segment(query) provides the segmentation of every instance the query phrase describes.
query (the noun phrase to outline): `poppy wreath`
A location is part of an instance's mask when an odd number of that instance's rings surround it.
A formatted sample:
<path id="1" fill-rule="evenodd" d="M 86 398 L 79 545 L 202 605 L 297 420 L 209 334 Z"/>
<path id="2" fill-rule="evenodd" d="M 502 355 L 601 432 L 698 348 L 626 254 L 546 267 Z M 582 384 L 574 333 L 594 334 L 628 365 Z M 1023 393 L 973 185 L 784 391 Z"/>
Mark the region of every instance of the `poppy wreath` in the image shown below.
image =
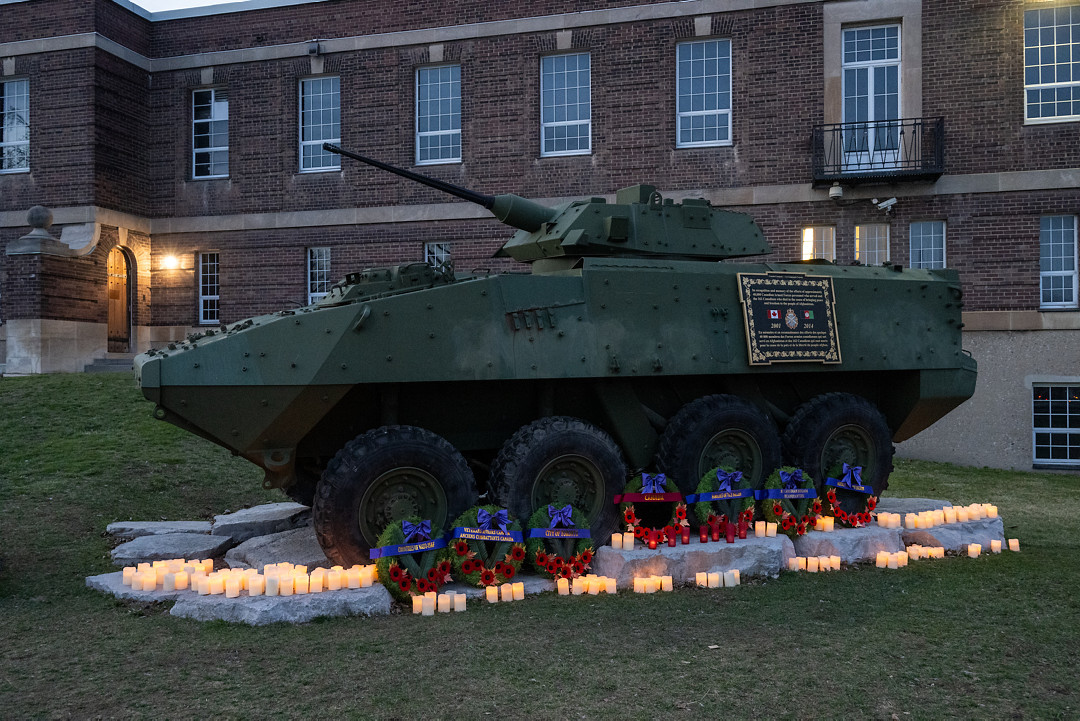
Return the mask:
<path id="1" fill-rule="evenodd" d="M 445 548 L 417 553 L 378 557 L 376 564 L 379 580 L 396 600 L 407 603 L 412 596 L 439 590 L 443 584 L 451 580 L 452 565 Z M 412 517 L 400 523 L 392 523 L 383 530 L 377 541 L 379 547 L 404 544 L 416 539 L 406 540 L 405 524 L 421 524 L 420 518 Z M 432 539 L 441 537 L 441 528 L 439 532 L 429 535 Z"/>
<path id="2" fill-rule="evenodd" d="M 683 525 L 689 525 L 687 518 L 687 507 L 677 490 L 668 491 L 666 487 L 669 482 L 664 474 L 648 474 L 642 473 L 632 478 L 625 487 L 621 496 L 657 494 L 679 499 L 641 502 L 637 504 L 633 501 L 623 501 L 619 503 L 622 525 L 627 532 L 633 532 L 637 541 L 648 541 L 651 535 L 659 541 L 667 540 L 667 533 L 677 533 Z"/>
<path id="3" fill-rule="evenodd" d="M 695 496 L 724 490 L 743 491 L 748 490 L 752 492 L 747 496 L 738 498 L 694 502 L 694 512 L 699 524 L 713 525 L 730 521 L 736 523 L 741 522 L 752 523 L 754 516 L 755 498 L 752 487 L 743 478 L 741 473 L 725 466 L 719 466 L 708 471 L 702 478 L 696 490 Z"/>
<path id="4" fill-rule="evenodd" d="M 861 484 L 861 467 L 843 464 L 832 467 L 827 475 L 825 489 L 824 514 L 832 516 L 843 526 L 854 528 L 868 525 L 872 519 L 872 513 L 876 507 L 877 497 L 873 495 L 870 486 Z"/>
<path id="5" fill-rule="evenodd" d="M 588 572 L 594 554 L 592 538 L 568 539 L 535 538 L 526 535 L 526 555 L 534 569 L 541 575 L 550 578 L 565 578 L 570 579 L 584 575 Z M 527 525 L 529 531 L 536 529 L 547 529 L 553 527 L 549 507 L 545 505 L 537 509 L 530 518 Z M 583 513 L 572 507 L 570 515 L 572 527 L 582 529 L 589 529 L 588 520 Z"/>
<path id="6" fill-rule="evenodd" d="M 457 538 L 449 541 L 449 555 L 455 576 L 474 586 L 500 585 L 515 578 L 526 556 L 525 542 L 497 541 Z M 466 528 L 497 531 L 521 532 L 520 522 L 510 518 L 506 510 L 494 505 L 483 505 L 468 509 L 452 523 L 451 529 Z"/>
<path id="7" fill-rule="evenodd" d="M 803 535 L 814 527 L 817 519 L 823 512 L 823 505 L 821 499 L 817 498 L 813 479 L 798 468 L 786 466 L 773 472 L 766 481 L 761 500 L 762 513 L 766 521 L 777 523 L 780 531 L 793 539 Z M 807 497 L 799 498 L 805 492 Z"/>

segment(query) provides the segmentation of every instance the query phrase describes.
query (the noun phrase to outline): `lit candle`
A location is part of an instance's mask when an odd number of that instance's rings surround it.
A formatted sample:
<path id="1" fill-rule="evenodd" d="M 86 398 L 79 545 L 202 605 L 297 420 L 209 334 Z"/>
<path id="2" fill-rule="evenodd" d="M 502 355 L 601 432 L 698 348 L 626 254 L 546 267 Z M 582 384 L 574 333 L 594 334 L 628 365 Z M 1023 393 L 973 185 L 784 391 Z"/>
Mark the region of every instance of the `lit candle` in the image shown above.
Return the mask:
<path id="1" fill-rule="evenodd" d="M 721 586 L 721 574 L 718 572 L 709 572 L 708 575 L 708 588 L 717 588 Z"/>
<path id="2" fill-rule="evenodd" d="M 605 593 L 611 594 L 615 594 L 617 591 L 617 583 L 615 578 L 608 577 L 604 577 L 604 589 Z"/>
<path id="3" fill-rule="evenodd" d="M 648 548 L 651 550 L 655 550 L 657 547 L 657 539 L 656 534 L 651 534 L 648 541 Z"/>
<path id="4" fill-rule="evenodd" d="M 189 580 L 189 574 L 185 571 L 182 570 L 174 574 L 174 586 L 176 590 L 184 590 L 188 588 Z"/>
<path id="5" fill-rule="evenodd" d="M 230 577 L 225 580 L 225 596 L 228 598 L 235 598 L 239 597 L 241 589 L 240 586 L 240 579 L 235 577 Z"/>
<path id="6" fill-rule="evenodd" d="M 917 544 L 913 544 L 907 547 L 908 556 L 910 560 L 919 560 L 922 555 L 922 547 Z"/>
<path id="7" fill-rule="evenodd" d="M 270 596 L 277 596 L 280 582 L 280 577 L 276 571 L 276 569 L 270 569 L 266 572 L 265 579 L 265 595 Z"/>
<path id="8" fill-rule="evenodd" d="M 205 559 L 201 561 L 202 567 L 203 572 L 208 575 L 214 571 L 214 563 L 213 559 Z"/>
<path id="9" fill-rule="evenodd" d="M 656 576 L 650 576 L 646 581 L 646 593 L 655 593 L 660 589 L 660 585 L 661 579 Z"/>
<path id="10" fill-rule="evenodd" d="M 570 592 L 569 587 L 569 580 L 565 578 L 558 578 L 556 581 L 558 595 L 569 595 Z"/>
<path id="11" fill-rule="evenodd" d="M 487 586 L 486 589 L 486 599 L 488 603 L 497 603 L 499 599 L 498 595 L 498 591 L 497 587 L 493 586 Z"/>
<path id="12" fill-rule="evenodd" d="M 248 592 L 250 596 L 256 596 L 263 595 L 265 588 L 265 577 L 259 574 L 251 576 L 248 580 Z"/>
<path id="13" fill-rule="evenodd" d="M 736 584 L 736 579 L 734 570 L 729 570 L 724 573 L 724 577 L 723 584 L 726 587 L 733 587 L 738 584 Z"/>
<path id="14" fill-rule="evenodd" d="M 645 593 L 645 578 L 634 578 L 634 593 Z"/>
<path id="15" fill-rule="evenodd" d="M 889 554 L 884 551 L 879 551 L 876 555 L 876 568 L 883 568 L 887 567 L 888 563 L 888 558 Z"/>
<path id="16" fill-rule="evenodd" d="M 322 574 L 313 572 L 309 578 L 308 593 L 321 593 L 323 589 L 325 574 Z"/>
<path id="17" fill-rule="evenodd" d="M 635 537 L 634 533 L 631 532 L 623 534 L 623 551 L 633 551 L 635 543 Z"/>
<path id="18" fill-rule="evenodd" d="M 216 595 L 223 594 L 225 590 L 225 580 L 223 576 L 216 574 L 209 577 L 209 595 Z"/>
<path id="19" fill-rule="evenodd" d="M 817 572 L 819 569 L 819 558 L 812 556 L 806 558 L 806 570 L 809 572 Z"/>
<path id="20" fill-rule="evenodd" d="M 424 596 L 412 596 L 412 610 L 414 615 L 418 615 L 422 613 L 423 608 L 423 604 Z"/>
<path id="21" fill-rule="evenodd" d="M 453 593 L 453 608 L 454 612 L 464 612 L 466 609 L 466 593 Z"/>
<path id="22" fill-rule="evenodd" d="M 618 550 L 622 550 L 623 536 L 621 533 L 613 533 L 611 537 L 611 542 L 612 548 Z"/>
<path id="23" fill-rule="evenodd" d="M 433 616 L 436 609 L 436 599 L 426 595 L 422 597 L 421 606 L 421 616 Z"/>
<path id="24" fill-rule="evenodd" d="M 739 538 L 743 539 L 747 538 L 748 527 L 748 523 L 744 521 L 738 523 L 737 529 Z"/>
<path id="25" fill-rule="evenodd" d="M 517 582 L 513 584 L 512 589 L 513 600 L 518 601 L 524 600 L 524 594 L 525 594 L 523 582 Z"/>
<path id="26" fill-rule="evenodd" d="M 689 526 L 684 525 L 681 529 L 681 541 L 683 545 L 688 545 L 690 542 L 690 531 Z"/>
<path id="27" fill-rule="evenodd" d="M 963 523 L 969 521 L 969 514 L 967 509 L 962 507 L 956 508 L 956 518 L 958 523 Z"/>
<path id="28" fill-rule="evenodd" d="M 997 506 L 986 504 L 985 509 L 987 518 L 998 518 L 998 510 Z"/>
<path id="29" fill-rule="evenodd" d="M 299 595 L 307 594 L 309 590 L 309 576 L 305 573 L 294 572 L 293 580 L 295 593 Z"/>
<path id="30" fill-rule="evenodd" d="M 134 566 L 124 567 L 122 574 L 122 581 L 123 585 L 127 586 L 131 586 L 137 569 Z"/>
<path id="31" fill-rule="evenodd" d="M 892 569 L 897 569 L 899 566 L 899 561 L 897 553 L 888 553 L 888 559 L 887 568 Z"/>
<path id="32" fill-rule="evenodd" d="M 807 569 L 807 557 L 798 557 L 796 558 L 798 570 L 803 571 Z"/>
<path id="33" fill-rule="evenodd" d="M 367 588 L 373 586 L 377 572 L 375 566 L 364 566 L 360 568 L 359 579 L 361 588 Z"/>
<path id="34" fill-rule="evenodd" d="M 668 547 L 673 547 L 677 544 L 678 528 L 674 526 L 666 526 L 665 529 L 665 534 L 667 541 Z"/>
<path id="35" fill-rule="evenodd" d="M 933 521 L 935 525 L 942 525 L 945 523 L 944 514 L 942 509 L 937 509 L 932 512 L 933 517 Z"/>
<path id="36" fill-rule="evenodd" d="M 754 526 L 754 533 L 755 537 L 766 537 L 766 521 L 755 521 Z"/>
<path id="37" fill-rule="evenodd" d="M 906 513 L 904 521 L 904 527 L 907 529 L 918 529 L 918 517 L 913 513 Z"/>
<path id="38" fill-rule="evenodd" d="M 737 531 L 737 525 L 733 522 L 728 521 L 725 531 L 725 539 L 727 543 L 734 543 L 735 539 L 735 535 Z"/>
<path id="39" fill-rule="evenodd" d="M 355 566 L 346 570 L 345 577 L 345 584 L 348 588 L 353 589 L 360 588 L 360 569 Z"/>
<path id="40" fill-rule="evenodd" d="M 500 588 L 500 597 L 502 602 L 510 602 L 514 600 L 513 588 L 511 584 L 505 582 Z"/>
<path id="41" fill-rule="evenodd" d="M 1002 548 L 1001 541 L 993 538 L 990 542 L 990 546 L 991 552 L 996 553 L 1001 553 Z"/>
<path id="42" fill-rule="evenodd" d="M 1008 547 L 1010 551 L 1018 552 L 1020 550 L 1019 545 L 1019 540 L 1016 538 L 1009 538 L 1008 541 Z"/>
<path id="43" fill-rule="evenodd" d="M 945 558 L 945 551 L 944 547 L 934 547 L 934 558 L 941 559 Z"/>
<path id="44" fill-rule="evenodd" d="M 826 532 L 834 532 L 834 526 L 835 518 L 831 516 L 827 516 L 822 519 L 824 522 L 824 526 L 823 530 Z"/>
<path id="45" fill-rule="evenodd" d="M 446 593 L 442 593 L 437 595 L 437 611 L 440 613 L 447 613 L 451 611 L 453 603 L 451 595 Z"/>
<path id="46" fill-rule="evenodd" d="M 815 521 L 813 530 L 818 531 L 824 531 L 825 525 L 825 516 L 818 516 Z"/>
<path id="47" fill-rule="evenodd" d="M 662 576 L 661 579 L 661 591 L 669 592 L 673 590 L 673 576 Z"/>
<path id="48" fill-rule="evenodd" d="M 798 571 L 798 561 L 797 557 L 788 557 L 788 571 Z"/>
<path id="49" fill-rule="evenodd" d="M 823 555 L 818 557 L 819 567 L 819 571 L 824 572 L 832 570 L 831 557 Z"/>
<path id="50" fill-rule="evenodd" d="M 777 530 L 778 524 L 774 522 L 767 522 L 766 527 L 766 537 L 775 537 L 777 534 Z"/>
<path id="51" fill-rule="evenodd" d="M 326 575 L 326 589 L 332 591 L 341 589 L 342 585 L 342 571 L 335 569 L 331 569 Z"/>
<path id="52" fill-rule="evenodd" d="M 585 591 L 585 579 L 581 577 L 576 577 L 572 579 L 571 591 L 572 595 L 582 595 Z"/>
<path id="53" fill-rule="evenodd" d="M 897 567 L 906 567 L 908 564 L 908 554 L 905 550 L 897 553 Z"/>
<path id="54" fill-rule="evenodd" d="M 708 587 L 708 574 L 705 572 L 697 572 L 695 577 L 696 581 L 696 585 L 699 587 Z"/>
<path id="55" fill-rule="evenodd" d="M 838 555 L 830 556 L 832 570 L 837 571 L 841 570 L 841 557 Z"/>
<path id="56" fill-rule="evenodd" d="M 969 557 L 973 558 L 977 558 L 981 553 L 981 545 L 976 543 L 972 543 L 968 545 L 968 553 Z"/>
<path id="57" fill-rule="evenodd" d="M 699 528 L 699 543 L 707 543 L 709 539 L 709 530 L 707 526 L 703 524 Z"/>
<path id="58" fill-rule="evenodd" d="M 162 582 L 164 591 L 172 591 L 176 590 L 175 583 L 175 573 L 166 573 L 163 577 Z"/>

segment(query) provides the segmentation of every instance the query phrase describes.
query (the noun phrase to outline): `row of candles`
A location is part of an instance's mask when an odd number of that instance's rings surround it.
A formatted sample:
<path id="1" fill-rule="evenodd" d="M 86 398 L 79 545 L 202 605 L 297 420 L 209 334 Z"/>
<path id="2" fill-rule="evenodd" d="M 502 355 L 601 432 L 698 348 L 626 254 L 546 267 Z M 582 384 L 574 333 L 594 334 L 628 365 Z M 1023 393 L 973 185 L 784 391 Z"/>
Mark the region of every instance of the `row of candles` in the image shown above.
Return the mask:
<path id="1" fill-rule="evenodd" d="M 690 544 L 690 527 L 685 525 L 666 527 L 663 532 L 651 531 L 648 537 L 642 541 L 650 550 L 655 550 L 662 539 L 666 537 L 668 547 L 675 547 L 680 540 L 683 545 Z M 635 533 L 614 533 L 611 537 L 611 544 L 614 549 L 628 551 L 635 550 Z M 720 523 L 710 525 L 702 524 L 699 529 L 699 543 L 719 542 L 722 534 Z M 754 537 L 775 537 L 777 533 L 778 523 L 757 520 L 754 524 Z M 728 523 L 724 529 L 727 542 L 732 543 L 736 536 L 743 539 L 747 537 L 747 523 Z M 832 530 L 830 522 L 828 530 Z"/>
<path id="2" fill-rule="evenodd" d="M 998 508 L 990 504 L 970 504 L 972 505 L 955 507 L 949 506 L 939 509 L 905 514 L 903 524 L 905 529 L 927 529 L 935 526 L 979 520 L 986 518 L 998 518 Z M 892 527 L 899 527 L 899 514 L 889 514 L 896 517 Z M 879 525 L 881 522 L 879 513 Z"/>
<path id="3" fill-rule="evenodd" d="M 378 579 L 375 565 L 356 565 L 348 569 L 338 566 L 329 569 L 317 568 L 309 573 L 306 566 L 283 563 L 265 565 L 261 574 L 258 569 L 225 569 L 213 571 L 213 560 L 191 561 L 183 559 L 172 559 L 165 561 L 157 561 L 123 569 L 122 582 L 136 590 L 146 591 L 155 590 L 173 591 L 190 589 L 200 595 L 223 595 L 228 598 L 238 598 L 243 590 L 250 596 L 287 596 L 338 590 L 371 587 Z"/>
<path id="4" fill-rule="evenodd" d="M 841 557 L 837 555 L 821 555 L 823 556 L 793 557 L 788 559 L 788 570 L 793 571 L 821 572 L 832 571 L 839 571 L 841 568 Z"/>
<path id="5" fill-rule="evenodd" d="M 740 585 L 741 581 L 740 571 L 737 568 L 722 572 L 697 572 L 695 576 L 695 586 L 703 588 L 708 588 L 731 587 Z"/>
<path id="6" fill-rule="evenodd" d="M 456 612 L 464 612 L 466 608 L 466 593 L 440 593 L 429 591 L 422 595 L 412 596 L 412 607 L 413 613 L 425 616 L 431 616 L 435 614 L 436 610 L 441 613 Z M 512 584 L 504 584 L 508 587 Z"/>

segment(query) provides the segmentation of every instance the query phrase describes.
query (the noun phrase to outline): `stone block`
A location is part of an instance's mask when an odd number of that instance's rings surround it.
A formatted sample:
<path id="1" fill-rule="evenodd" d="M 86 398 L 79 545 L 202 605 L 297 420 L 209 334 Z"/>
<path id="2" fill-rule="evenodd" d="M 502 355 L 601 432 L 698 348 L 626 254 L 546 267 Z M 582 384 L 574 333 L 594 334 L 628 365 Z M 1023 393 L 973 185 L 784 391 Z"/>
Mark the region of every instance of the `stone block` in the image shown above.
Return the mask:
<path id="1" fill-rule="evenodd" d="M 267 564 L 287 562 L 312 568 L 320 566 L 327 567 L 332 565 L 326 557 L 317 539 L 314 529 L 309 526 L 251 538 L 228 550 L 224 557 L 231 568 L 255 568 L 261 570 Z"/>
<path id="2" fill-rule="evenodd" d="M 901 528 L 882 528 L 874 524 L 862 528 L 844 528 L 829 532 L 812 531 L 794 540 L 794 546 L 797 556 L 840 556 L 843 562 L 849 564 L 875 560 L 879 551 L 894 553 L 905 549 L 901 536 Z"/>
<path id="3" fill-rule="evenodd" d="M 190 533 L 172 533 L 170 534 L 141 536 L 118 546 L 111 551 L 111 557 L 114 565 L 125 566 L 134 565 L 140 562 L 148 562 L 178 558 L 195 559 L 218 558 L 234 545 L 232 537 Z"/>
<path id="4" fill-rule="evenodd" d="M 697 572 L 716 572 L 738 569 L 743 579 L 754 576 L 776 577 L 782 568 L 786 570 L 788 558 L 795 556 L 794 546 L 787 536 L 779 535 L 775 537 L 738 539 L 730 545 L 724 541 L 701 544 L 696 539 L 690 544 L 658 547 L 655 551 L 636 543 L 635 550 L 625 551 L 606 546 L 597 549 L 591 569 L 594 574 L 615 578 L 620 592 L 633 588 L 633 579 L 638 577 L 671 575 L 674 583 L 694 583 Z"/>
<path id="5" fill-rule="evenodd" d="M 266 504 L 228 514 L 214 516 L 211 535 L 230 536 L 238 543 L 257 536 L 263 536 L 297 528 L 310 524 L 310 508 L 296 502 L 283 502 L 279 503 Z"/>
<path id="6" fill-rule="evenodd" d="M 174 521 L 152 522 L 127 521 L 108 524 L 105 531 L 110 535 L 117 538 L 133 538 L 150 535 L 158 535 L 182 533 L 210 534 L 211 524 L 207 521 Z"/>
<path id="7" fill-rule="evenodd" d="M 936 510 L 953 504 L 947 500 L 920 498 L 897 498 L 885 496 L 880 498 L 875 510 L 900 514 L 913 513 L 917 514 L 923 511 Z"/>
<path id="8" fill-rule="evenodd" d="M 978 543 L 982 545 L 984 553 L 988 552 L 991 539 L 1005 541 L 1002 518 L 998 517 L 958 523 L 941 525 L 926 529 L 903 529 L 903 542 L 908 545 L 916 544 L 924 546 L 941 547 L 951 551 L 966 551 L 969 543 Z"/>

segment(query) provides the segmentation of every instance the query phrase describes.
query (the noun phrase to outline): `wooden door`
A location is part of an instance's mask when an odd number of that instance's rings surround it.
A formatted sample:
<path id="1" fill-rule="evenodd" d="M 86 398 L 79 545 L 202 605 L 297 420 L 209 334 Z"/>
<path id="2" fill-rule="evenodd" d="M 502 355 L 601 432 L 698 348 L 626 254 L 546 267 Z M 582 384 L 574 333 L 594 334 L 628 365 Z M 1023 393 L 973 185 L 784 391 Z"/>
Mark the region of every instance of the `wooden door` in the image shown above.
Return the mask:
<path id="1" fill-rule="evenodd" d="M 130 351 L 130 295 L 128 282 L 129 266 L 127 256 L 121 248 L 114 247 L 108 257 L 107 271 L 108 277 L 108 351 L 125 353 Z"/>

